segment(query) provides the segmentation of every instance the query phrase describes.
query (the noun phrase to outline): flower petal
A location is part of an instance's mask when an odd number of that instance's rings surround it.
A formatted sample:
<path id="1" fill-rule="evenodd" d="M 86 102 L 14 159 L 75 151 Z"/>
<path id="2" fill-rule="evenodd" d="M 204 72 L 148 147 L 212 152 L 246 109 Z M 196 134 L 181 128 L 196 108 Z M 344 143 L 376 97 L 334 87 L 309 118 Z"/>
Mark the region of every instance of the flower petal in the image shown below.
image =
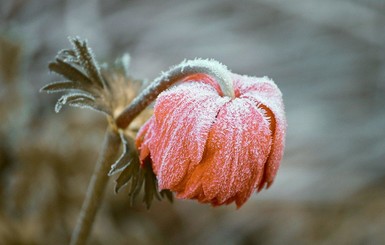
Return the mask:
<path id="1" fill-rule="evenodd" d="M 266 77 L 261 78 L 244 76 L 234 75 L 236 93 L 240 93 L 240 98 L 247 98 L 254 101 L 258 105 L 266 111 L 266 115 L 270 117 L 273 134 L 273 139 L 272 148 L 265 170 L 263 182 L 259 187 L 260 191 L 264 186 L 266 182 L 268 188 L 272 183 L 278 170 L 284 152 L 285 138 L 287 124 L 284 111 L 284 105 L 282 99 L 282 95 L 279 89 L 274 82 Z"/>
<path id="2" fill-rule="evenodd" d="M 198 82 L 203 83 L 209 85 L 215 89 L 220 96 L 223 96 L 223 93 L 220 87 L 220 86 L 213 78 L 206 74 L 200 73 L 195 73 L 197 74 L 190 75 L 186 77 L 181 81 L 184 82 Z"/>
<path id="3" fill-rule="evenodd" d="M 188 169 L 191 169 L 201 161 L 209 132 L 212 125 L 219 110 L 230 98 L 224 97 L 220 97 L 214 88 L 206 84 L 198 83 L 184 83 L 160 94 L 157 100 L 154 110 L 154 125 L 153 140 L 151 140 L 149 146 L 154 167 L 154 171 L 157 175 L 160 189 L 175 189 L 185 176 Z"/>
<path id="4" fill-rule="evenodd" d="M 149 145 L 152 139 L 154 130 L 153 131 L 153 127 L 154 117 L 152 116 L 140 129 L 137 134 L 135 143 L 140 152 L 139 157 L 141 161 L 142 165 L 144 160 L 150 153 L 149 146 Z"/>
<path id="5" fill-rule="evenodd" d="M 202 160 L 188 177 L 184 191 L 177 193 L 177 196 L 181 198 L 195 198 L 202 202 L 209 202 L 214 205 L 227 204 L 235 200 L 238 208 L 247 200 L 262 178 L 264 165 L 267 159 L 271 144 L 271 133 L 269 127 L 268 121 L 264 118 L 263 113 L 253 102 L 246 99 L 237 98 L 224 105 L 220 111 L 214 124 L 210 131 L 206 146 L 206 150 Z"/>

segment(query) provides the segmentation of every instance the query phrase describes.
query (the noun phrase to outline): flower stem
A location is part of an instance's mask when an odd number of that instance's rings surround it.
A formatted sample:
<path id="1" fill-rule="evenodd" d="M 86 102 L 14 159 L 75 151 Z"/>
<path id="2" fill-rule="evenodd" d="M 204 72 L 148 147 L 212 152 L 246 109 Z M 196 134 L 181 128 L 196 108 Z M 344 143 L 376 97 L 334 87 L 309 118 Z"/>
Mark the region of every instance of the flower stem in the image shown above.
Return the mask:
<path id="1" fill-rule="evenodd" d="M 230 71 L 222 64 L 214 60 L 208 60 L 197 59 L 193 60 L 185 61 L 178 65 L 173 67 L 168 71 L 154 80 L 152 84 L 133 100 L 131 104 L 116 118 L 116 123 L 117 127 L 123 129 L 127 127 L 137 115 L 147 107 L 160 93 L 185 77 L 189 75 L 200 73 L 204 73 L 214 77 L 220 86 L 224 95 L 234 98 L 234 91 Z"/>
<path id="2" fill-rule="evenodd" d="M 108 174 L 111 164 L 115 161 L 121 142 L 119 136 L 113 128 L 109 126 L 106 131 L 102 150 L 100 154 L 87 190 L 87 191 L 77 222 L 76 226 L 72 234 L 70 245 L 82 245 L 86 244 L 88 238 L 98 209 L 103 198 L 105 188 L 108 181 Z"/>

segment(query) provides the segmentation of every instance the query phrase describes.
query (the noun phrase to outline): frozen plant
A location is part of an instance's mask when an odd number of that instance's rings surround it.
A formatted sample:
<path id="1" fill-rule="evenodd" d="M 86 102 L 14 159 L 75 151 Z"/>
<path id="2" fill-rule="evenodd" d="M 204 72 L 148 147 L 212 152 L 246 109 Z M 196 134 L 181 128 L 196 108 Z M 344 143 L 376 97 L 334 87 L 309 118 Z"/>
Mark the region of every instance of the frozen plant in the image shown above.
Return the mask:
<path id="1" fill-rule="evenodd" d="M 130 199 L 134 200 L 144 189 L 144 201 L 149 208 L 154 197 L 158 199 L 166 198 L 172 201 L 172 191 L 178 198 L 195 199 L 204 203 L 210 203 L 215 206 L 235 202 L 238 207 L 242 206 L 255 190 L 259 191 L 273 183 L 283 155 L 286 129 L 286 121 L 281 92 L 272 80 L 265 77 L 260 78 L 237 75 L 229 71 L 227 67 L 214 60 L 197 59 L 184 61 L 164 72 L 136 96 L 136 92 L 143 86 L 140 80 L 134 80 L 127 73 L 129 58 L 125 56 L 112 66 L 107 65 L 99 66 L 86 42 L 74 37 L 71 41 L 73 48 L 59 52 L 55 61 L 49 65 L 49 69 L 67 80 L 46 85 L 41 91 L 65 93 L 57 102 L 55 110 L 59 111 L 65 104 L 78 107 L 89 108 L 102 112 L 107 116 L 108 122 L 104 144 L 89 185 L 79 218 L 71 239 L 71 244 L 85 244 L 90 232 L 95 215 L 102 200 L 104 190 L 109 176 L 119 173 L 116 183 L 115 191 L 128 184 Z M 156 99 L 153 116 L 141 128 L 135 141 L 127 128 L 138 115 Z M 123 154 L 119 155 L 120 145 L 123 145 Z"/>
<path id="2" fill-rule="evenodd" d="M 280 163 L 283 153 L 286 124 L 281 94 L 276 85 L 266 77 L 260 78 L 242 76 L 234 74 L 230 76 L 234 89 L 226 95 L 223 90 L 220 82 L 205 74 L 196 74 L 184 78 L 181 84 L 161 93 L 157 99 L 154 110 L 154 114 L 142 128 L 138 134 L 136 143 L 140 151 L 140 158 L 143 164 L 152 164 L 160 189 L 170 190 L 177 194 L 177 198 L 194 199 L 217 206 L 234 202 L 239 207 L 248 199 L 254 190 L 261 190 L 264 186 L 268 187 L 272 184 Z"/>

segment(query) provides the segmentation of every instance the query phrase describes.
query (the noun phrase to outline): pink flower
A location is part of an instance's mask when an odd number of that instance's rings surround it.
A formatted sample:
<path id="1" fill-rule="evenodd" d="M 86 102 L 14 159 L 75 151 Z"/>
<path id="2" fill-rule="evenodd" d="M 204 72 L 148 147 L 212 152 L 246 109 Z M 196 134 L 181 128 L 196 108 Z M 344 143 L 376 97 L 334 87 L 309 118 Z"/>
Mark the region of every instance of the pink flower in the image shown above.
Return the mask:
<path id="1" fill-rule="evenodd" d="M 154 114 L 141 129 L 138 134 L 136 142 L 142 161 L 151 161 L 160 189 L 168 189 L 176 193 L 177 198 L 190 199 L 196 199 L 203 203 L 210 203 L 214 206 L 235 202 L 238 207 L 242 206 L 254 191 L 268 187 L 273 183 L 283 155 L 285 138 L 286 122 L 281 92 L 274 83 L 266 77 L 260 78 L 231 74 L 233 82 L 235 98 L 224 96 L 218 83 L 210 76 L 203 74 L 195 74 L 185 78 L 182 83 L 163 92 L 158 96 L 154 109 Z"/>

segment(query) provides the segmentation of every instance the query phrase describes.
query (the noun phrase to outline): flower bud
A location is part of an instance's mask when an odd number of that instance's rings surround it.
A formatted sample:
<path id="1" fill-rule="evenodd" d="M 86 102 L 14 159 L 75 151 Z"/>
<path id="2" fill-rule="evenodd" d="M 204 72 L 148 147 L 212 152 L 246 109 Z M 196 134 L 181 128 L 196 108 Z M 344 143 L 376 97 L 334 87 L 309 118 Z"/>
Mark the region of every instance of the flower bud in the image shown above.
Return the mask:
<path id="1" fill-rule="evenodd" d="M 205 74 L 199 73 L 187 77 L 178 85 L 163 92 L 158 96 L 154 108 L 154 114 L 139 131 L 136 141 L 142 162 L 151 160 L 160 189 L 168 189 L 176 193 L 177 198 L 190 199 L 196 199 L 203 203 L 209 203 L 215 206 L 235 202 L 238 207 L 242 206 L 254 191 L 268 187 L 273 183 L 283 155 L 286 129 L 286 121 L 281 93 L 275 83 L 266 77 L 261 78 L 244 76 L 231 73 L 234 92 L 234 97 L 226 96 L 222 93 L 221 88 L 213 77 Z"/>

